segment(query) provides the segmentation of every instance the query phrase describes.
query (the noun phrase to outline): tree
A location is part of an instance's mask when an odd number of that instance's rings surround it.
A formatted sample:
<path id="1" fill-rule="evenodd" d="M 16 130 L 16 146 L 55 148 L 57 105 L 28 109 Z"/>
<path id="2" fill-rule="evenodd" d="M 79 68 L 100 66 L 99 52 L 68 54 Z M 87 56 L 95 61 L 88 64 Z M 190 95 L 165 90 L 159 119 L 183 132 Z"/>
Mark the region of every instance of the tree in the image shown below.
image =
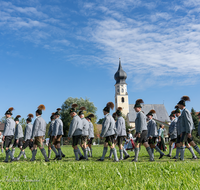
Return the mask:
<path id="1" fill-rule="evenodd" d="M 99 120 L 97 123 L 98 124 L 102 124 L 104 119 L 104 118 L 100 119 Z"/>
<path id="2" fill-rule="evenodd" d="M 61 113 L 60 111 L 62 122 L 63 120 L 63 124 L 64 136 L 67 136 L 69 129 L 70 124 L 72 119 L 69 113 L 69 111 L 71 107 L 72 104 L 74 103 L 78 104 L 78 106 L 77 110 L 81 107 L 83 106 L 88 110 L 84 111 L 85 116 L 89 115 L 91 113 L 95 114 L 97 110 L 97 109 L 92 102 L 91 103 L 87 97 L 85 100 L 82 98 L 74 98 L 70 97 L 64 102 L 61 108 L 62 108 Z M 92 122 L 94 126 L 94 130 L 95 130 L 96 122 L 96 118 L 98 117 L 94 116 L 96 117 L 92 119 Z"/>
<path id="3" fill-rule="evenodd" d="M 25 119 L 23 118 L 18 122 L 21 124 L 23 131 L 24 131 L 26 127 L 26 123 L 27 124 Z"/>
<path id="4" fill-rule="evenodd" d="M 191 113 L 194 125 L 195 128 L 192 133 L 193 139 L 195 142 L 196 143 L 200 144 L 200 140 L 198 137 L 197 139 L 198 127 L 199 123 L 199 119 L 197 115 L 195 110 L 194 109 L 193 107 L 191 110 Z"/>
<path id="5" fill-rule="evenodd" d="M 191 113 L 193 120 L 195 128 L 196 131 L 198 128 L 199 123 L 199 119 L 197 115 L 195 110 L 194 109 L 193 107 L 191 110 Z"/>
<path id="6" fill-rule="evenodd" d="M 46 125 L 46 129 L 45 138 L 49 138 L 48 133 L 51 122 L 50 122 Z"/>

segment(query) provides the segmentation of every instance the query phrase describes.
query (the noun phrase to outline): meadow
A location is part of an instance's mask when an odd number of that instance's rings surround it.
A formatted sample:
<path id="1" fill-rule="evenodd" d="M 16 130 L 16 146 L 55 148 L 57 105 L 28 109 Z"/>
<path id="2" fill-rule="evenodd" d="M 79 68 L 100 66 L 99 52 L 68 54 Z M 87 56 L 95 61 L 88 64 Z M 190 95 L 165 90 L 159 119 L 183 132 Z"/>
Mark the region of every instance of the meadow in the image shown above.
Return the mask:
<path id="1" fill-rule="evenodd" d="M 89 161 L 75 161 L 73 150 L 70 146 L 63 146 L 62 150 L 66 157 L 61 161 L 53 161 L 54 155 L 53 151 L 52 153 L 50 162 L 46 163 L 39 149 L 36 156 L 37 161 L 31 162 L 29 161 L 31 157 L 31 150 L 26 149 L 27 160 L 21 159 L 19 162 L 3 163 L 6 153 L 0 154 L 0 189 L 12 189 L 16 190 L 29 189 L 86 189 L 111 189 L 142 189 L 140 190 L 151 189 L 200 189 L 200 160 L 190 160 L 191 156 L 188 150 L 185 151 L 185 161 L 175 161 L 164 156 L 163 159 L 159 160 L 159 153 L 155 153 L 155 162 L 149 162 L 149 157 L 144 147 L 142 147 L 139 156 L 139 162 L 135 163 L 131 161 L 134 155 L 134 152 L 128 151 L 131 157 L 125 161 L 121 161 L 117 163 L 112 160 L 107 159 L 103 162 L 97 162 L 96 160 L 101 157 L 103 146 L 93 146 L 93 158 L 89 158 Z M 16 148 L 15 157 L 19 154 L 19 149 Z M 173 156 L 175 156 L 175 150 L 173 150 Z M 109 154 L 109 150 L 106 155 L 107 157 Z"/>

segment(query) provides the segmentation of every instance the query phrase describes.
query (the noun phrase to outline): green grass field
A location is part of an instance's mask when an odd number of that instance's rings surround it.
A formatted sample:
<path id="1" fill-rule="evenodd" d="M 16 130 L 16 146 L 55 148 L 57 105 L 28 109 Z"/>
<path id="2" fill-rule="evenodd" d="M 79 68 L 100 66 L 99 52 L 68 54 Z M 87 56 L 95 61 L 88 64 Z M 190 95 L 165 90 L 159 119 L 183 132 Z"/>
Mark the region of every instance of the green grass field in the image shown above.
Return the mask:
<path id="1" fill-rule="evenodd" d="M 200 189 L 200 160 L 195 161 L 191 160 L 191 156 L 188 150 L 185 151 L 185 161 L 183 162 L 179 161 L 177 162 L 165 156 L 162 160 L 158 160 L 159 154 L 155 152 L 155 162 L 149 162 L 149 157 L 144 147 L 142 147 L 139 156 L 139 162 L 135 163 L 131 162 L 132 157 L 125 161 L 121 161 L 117 163 L 107 159 L 103 162 L 97 162 L 96 160 L 101 157 L 103 146 L 93 146 L 93 158 L 89 158 L 89 161 L 75 161 L 73 150 L 70 146 L 65 146 L 61 148 L 66 157 L 61 161 L 53 161 L 54 155 L 53 151 L 50 163 L 45 163 L 42 155 L 39 149 L 36 157 L 37 161 L 33 162 L 29 162 L 31 155 L 31 151 L 26 148 L 27 162 L 21 158 L 21 161 L 9 163 L 3 163 L 6 153 L 0 154 L 1 163 L 0 164 L 0 189 L 12 189 L 16 190 L 29 189 L 102 189 L 169 189 Z M 17 157 L 19 153 L 19 149 L 16 148 L 15 157 Z M 134 156 L 134 152 L 128 151 L 130 156 Z M 175 150 L 173 150 L 173 157 L 175 154 Z M 110 155 L 108 150 L 108 152 L 106 156 Z"/>

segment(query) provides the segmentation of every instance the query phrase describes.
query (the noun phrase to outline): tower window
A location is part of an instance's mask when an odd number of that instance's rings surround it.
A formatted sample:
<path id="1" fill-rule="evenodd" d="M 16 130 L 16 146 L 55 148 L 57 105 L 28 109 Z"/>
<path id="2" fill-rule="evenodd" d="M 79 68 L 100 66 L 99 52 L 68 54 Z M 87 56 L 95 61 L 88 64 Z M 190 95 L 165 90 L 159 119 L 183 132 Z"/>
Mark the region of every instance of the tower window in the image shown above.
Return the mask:
<path id="1" fill-rule="evenodd" d="M 122 103 L 124 103 L 124 97 L 121 98 Z"/>

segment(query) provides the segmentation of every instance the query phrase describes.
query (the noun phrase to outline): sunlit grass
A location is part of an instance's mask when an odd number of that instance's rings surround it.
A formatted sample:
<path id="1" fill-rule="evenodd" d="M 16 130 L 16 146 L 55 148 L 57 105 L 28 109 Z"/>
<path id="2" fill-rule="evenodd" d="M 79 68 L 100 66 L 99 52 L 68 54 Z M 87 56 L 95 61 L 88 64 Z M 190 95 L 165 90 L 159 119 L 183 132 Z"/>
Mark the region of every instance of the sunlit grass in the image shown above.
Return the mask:
<path id="1" fill-rule="evenodd" d="M 26 149 L 27 161 L 24 161 L 22 157 L 20 161 L 11 163 L 0 163 L 0 188 L 3 189 L 76 189 L 151 189 L 200 189 L 200 160 L 194 161 L 190 159 L 192 157 L 187 149 L 184 153 L 186 158 L 184 162 L 179 161 L 177 162 L 165 156 L 162 160 L 158 160 L 159 154 L 155 152 L 155 162 L 149 162 L 149 157 L 144 147 L 142 147 L 139 156 L 139 162 L 135 163 L 131 162 L 133 157 L 125 161 L 121 161 L 117 163 L 107 159 L 103 162 L 97 162 L 96 160 L 101 157 L 103 146 L 93 146 L 93 158 L 89 158 L 89 161 L 75 161 L 73 150 L 70 146 L 66 146 L 61 148 L 66 157 L 61 161 L 53 161 L 54 153 L 52 152 L 51 162 L 46 163 L 39 149 L 36 156 L 37 161 L 33 162 L 29 162 L 31 155 L 30 150 Z M 0 155 L 1 157 L 1 161 L 3 161 L 5 157 L 5 153 Z M 16 149 L 15 156 L 16 158 L 19 153 L 19 149 Z M 134 156 L 134 152 L 129 151 L 130 156 Z M 175 150 L 173 150 L 173 157 L 175 154 Z M 106 156 L 108 156 L 109 150 L 108 152 Z"/>

